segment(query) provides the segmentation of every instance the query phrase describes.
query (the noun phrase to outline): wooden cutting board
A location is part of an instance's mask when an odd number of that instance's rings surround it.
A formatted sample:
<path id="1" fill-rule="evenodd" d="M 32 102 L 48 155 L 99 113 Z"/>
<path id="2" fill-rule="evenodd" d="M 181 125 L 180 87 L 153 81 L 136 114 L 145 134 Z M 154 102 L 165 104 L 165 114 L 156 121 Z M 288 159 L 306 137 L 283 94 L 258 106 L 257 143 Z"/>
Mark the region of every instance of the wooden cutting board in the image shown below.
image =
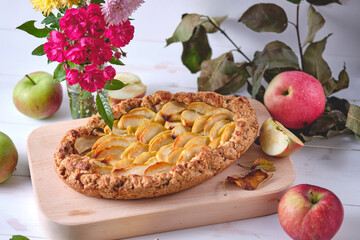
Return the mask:
<path id="1" fill-rule="evenodd" d="M 57 123 L 40 127 L 34 130 L 28 137 L 28 155 L 32 182 L 39 209 L 40 221 L 46 234 L 50 239 L 87 240 L 115 239 L 205 225 L 254 217 L 276 213 L 279 200 L 285 190 L 291 186 L 295 178 L 295 171 L 290 158 L 273 158 L 263 154 L 260 147 L 255 144 L 235 163 L 218 175 L 200 185 L 184 191 L 166 196 L 149 199 L 131 200 L 115 200 L 101 199 L 85 196 L 69 188 L 55 173 L 53 159 L 53 155 L 60 140 L 66 131 L 84 124 L 86 119 L 75 120 Z M 239 162 L 244 166 L 250 166 L 253 161 L 259 157 L 263 157 L 274 162 L 277 169 L 272 178 L 254 191 L 243 190 L 234 185 L 222 184 L 227 176 L 241 174 L 247 171 L 236 164 Z M 251 100 L 251 104 L 256 110 L 260 126 L 270 116 L 265 107 L 259 101 Z"/>

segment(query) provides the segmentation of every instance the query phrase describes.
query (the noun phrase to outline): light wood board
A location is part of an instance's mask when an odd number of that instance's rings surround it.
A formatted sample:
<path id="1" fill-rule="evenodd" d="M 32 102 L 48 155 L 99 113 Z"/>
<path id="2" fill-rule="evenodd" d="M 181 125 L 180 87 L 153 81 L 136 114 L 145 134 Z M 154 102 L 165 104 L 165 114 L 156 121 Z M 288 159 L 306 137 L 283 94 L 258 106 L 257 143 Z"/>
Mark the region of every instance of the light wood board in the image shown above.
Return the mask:
<path id="1" fill-rule="evenodd" d="M 69 188 L 56 174 L 54 168 L 53 155 L 60 140 L 66 131 L 84 124 L 87 119 L 80 119 L 43 126 L 36 129 L 28 136 L 28 155 L 32 182 L 39 209 L 39 215 L 44 231 L 50 239 L 87 240 L 115 239 L 192 227 L 261 216 L 276 213 L 279 200 L 285 190 L 291 186 L 295 178 L 295 171 L 290 158 L 274 158 L 264 155 L 260 147 L 255 144 L 236 162 L 223 172 L 202 184 L 181 192 L 157 198 L 134 200 L 111 200 L 94 198 L 83 195 Z M 262 185 L 257 190 L 251 191 L 242 190 L 235 185 L 222 184 L 227 176 L 243 174 L 246 170 L 237 165 L 238 161 L 245 166 L 250 166 L 253 161 L 260 157 L 264 157 L 268 160 L 273 161 L 277 170 L 271 179 Z M 260 126 L 270 116 L 263 104 L 251 99 L 252 106 L 256 109 Z"/>

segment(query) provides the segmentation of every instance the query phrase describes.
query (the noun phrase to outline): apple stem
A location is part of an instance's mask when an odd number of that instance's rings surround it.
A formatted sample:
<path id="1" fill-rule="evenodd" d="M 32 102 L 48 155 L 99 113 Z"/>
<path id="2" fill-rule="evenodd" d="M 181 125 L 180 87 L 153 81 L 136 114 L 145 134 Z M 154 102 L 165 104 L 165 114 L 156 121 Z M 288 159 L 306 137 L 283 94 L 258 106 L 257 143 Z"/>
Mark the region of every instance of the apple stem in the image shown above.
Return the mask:
<path id="1" fill-rule="evenodd" d="M 25 76 L 35 85 L 36 85 L 35 81 L 31 78 L 30 77 L 27 73 Z"/>
<path id="2" fill-rule="evenodd" d="M 309 193 L 309 199 L 312 204 L 316 204 L 319 200 L 319 198 L 318 194 L 314 193 L 310 188 Z"/>

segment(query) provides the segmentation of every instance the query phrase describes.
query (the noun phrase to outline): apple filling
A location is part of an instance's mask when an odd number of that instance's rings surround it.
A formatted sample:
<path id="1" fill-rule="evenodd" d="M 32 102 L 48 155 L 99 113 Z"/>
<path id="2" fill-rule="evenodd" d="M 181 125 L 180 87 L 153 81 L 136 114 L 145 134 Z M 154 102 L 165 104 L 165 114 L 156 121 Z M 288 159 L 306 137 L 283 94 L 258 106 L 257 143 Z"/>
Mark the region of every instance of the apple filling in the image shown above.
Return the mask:
<path id="1" fill-rule="evenodd" d="M 165 104 L 157 113 L 147 108 L 140 107 L 133 109 L 115 121 L 111 130 L 107 125 L 104 129 L 93 129 L 94 134 L 90 135 L 82 136 L 76 139 L 74 148 L 78 154 L 90 156 L 90 162 L 95 170 L 101 174 L 110 174 L 116 176 L 133 174 L 140 175 L 154 175 L 170 172 L 174 166 L 188 162 L 205 146 L 216 148 L 230 139 L 235 129 L 234 113 L 227 109 L 214 107 L 202 102 L 194 102 L 187 105 L 176 101 L 172 101 Z"/>

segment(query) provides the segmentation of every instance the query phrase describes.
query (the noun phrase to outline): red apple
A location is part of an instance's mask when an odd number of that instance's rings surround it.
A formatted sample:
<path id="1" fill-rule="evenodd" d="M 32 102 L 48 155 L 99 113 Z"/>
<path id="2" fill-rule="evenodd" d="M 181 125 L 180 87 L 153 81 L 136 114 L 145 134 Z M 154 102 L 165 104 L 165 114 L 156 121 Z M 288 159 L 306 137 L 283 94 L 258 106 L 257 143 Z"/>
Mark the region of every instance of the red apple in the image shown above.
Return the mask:
<path id="1" fill-rule="evenodd" d="M 323 88 L 320 82 L 312 76 L 304 72 L 298 71 L 287 71 L 279 74 L 273 79 L 271 81 L 266 89 L 264 96 L 264 103 L 273 118 L 283 124 L 285 127 L 293 129 L 300 129 L 308 126 L 324 113 L 326 100 Z"/>
<path id="2" fill-rule="evenodd" d="M 123 100 L 136 97 L 139 98 L 145 96 L 146 90 L 146 86 L 143 84 L 138 76 L 134 74 L 125 72 L 121 72 L 116 74 L 115 79 L 119 80 L 124 83 L 128 85 L 119 90 L 108 90 L 109 101 L 111 105 L 115 105 Z"/>
<path id="3" fill-rule="evenodd" d="M 4 133 L 0 131 L 0 183 L 1 183 L 8 179 L 8 178 L 15 169 L 16 166 L 18 161 L 18 153 L 16 148 L 14 144 L 10 138 Z"/>
<path id="4" fill-rule="evenodd" d="M 27 75 L 18 82 L 14 89 L 13 94 L 13 101 L 17 109 L 23 114 L 32 118 L 39 119 L 47 118 L 57 112 L 61 105 L 63 97 L 63 92 L 61 84 L 53 80 L 53 76 L 51 74 L 44 72 L 35 72 Z"/>
<path id="5" fill-rule="evenodd" d="M 289 156 L 297 151 L 303 147 L 304 145 L 302 141 L 290 131 L 283 126 L 282 124 L 277 121 L 274 121 L 271 117 L 263 123 L 260 129 L 259 139 L 260 145 L 264 153 L 271 156 L 280 157 L 284 157 Z"/>
<path id="6" fill-rule="evenodd" d="M 283 196 L 280 201 L 278 208 L 278 213 L 280 224 L 288 235 L 295 240 L 329 240 L 337 233 L 342 223 L 344 215 L 344 212 L 342 204 L 336 195 L 329 190 L 316 186 L 305 184 L 300 184 L 289 189 Z"/>

